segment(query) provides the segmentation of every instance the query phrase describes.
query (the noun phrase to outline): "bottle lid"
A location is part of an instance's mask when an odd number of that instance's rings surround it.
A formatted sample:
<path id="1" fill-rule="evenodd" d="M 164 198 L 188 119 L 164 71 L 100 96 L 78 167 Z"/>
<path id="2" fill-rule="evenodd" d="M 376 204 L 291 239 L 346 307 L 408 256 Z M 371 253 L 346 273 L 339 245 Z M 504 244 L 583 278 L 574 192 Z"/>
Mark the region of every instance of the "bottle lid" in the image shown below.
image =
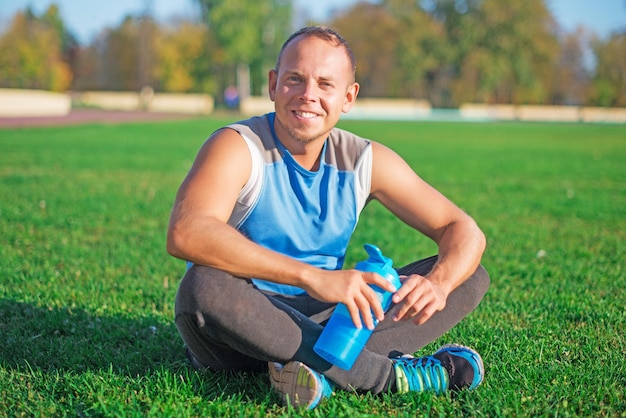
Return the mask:
<path id="1" fill-rule="evenodd" d="M 381 250 L 376 246 L 372 244 L 365 244 L 364 246 L 365 250 L 370 257 L 366 260 L 357 262 L 356 269 L 363 271 L 368 271 L 377 273 L 393 283 L 399 289 L 400 283 L 397 273 L 393 267 L 393 261 L 389 258 L 383 255 Z"/>

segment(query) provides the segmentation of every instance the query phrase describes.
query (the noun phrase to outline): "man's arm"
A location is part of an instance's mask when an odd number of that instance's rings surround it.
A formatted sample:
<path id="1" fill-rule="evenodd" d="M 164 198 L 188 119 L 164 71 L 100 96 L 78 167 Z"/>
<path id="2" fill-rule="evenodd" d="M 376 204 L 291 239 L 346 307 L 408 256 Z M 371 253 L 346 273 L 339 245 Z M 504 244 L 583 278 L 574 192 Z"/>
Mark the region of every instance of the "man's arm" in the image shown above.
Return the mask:
<path id="1" fill-rule="evenodd" d="M 359 312 L 368 328 L 374 327 L 370 307 L 380 321 L 384 315 L 376 294 L 367 284 L 373 284 L 393 292 L 393 287 L 379 275 L 352 270 L 328 271 L 320 269 L 257 245 L 227 224 L 241 189 L 247 182 L 251 171 L 251 155 L 243 138 L 234 130 L 224 129 L 215 134 L 202 146 L 190 171 L 178 191 L 169 224 L 167 238 L 167 250 L 173 256 L 199 264 L 213 267 L 230 273 L 237 277 L 256 278 L 299 287 L 305 290 L 314 298 L 329 302 L 341 302 L 346 304 L 356 325 L 360 326 Z"/>
<path id="2" fill-rule="evenodd" d="M 227 224 L 236 202 L 239 192 L 248 180 L 251 170 L 251 155 L 243 138 L 235 130 L 223 129 L 210 138 L 201 148 L 191 169 L 178 191 L 169 224 L 167 240 L 167 251 L 175 257 L 227 271 L 238 277 L 254 277 L 291 284 L 296 278 L 308 274 L 306 267 L 292 262 L 289 258 L 270 251 L 253 243 Z"/>
<path id="3" fill-rule="evenodd" d="M 431 272 L 425 276 L 414 275 L 404 278 L 402 287 L 394 296 L 393 301 L 397 303 L 404 302 L 395 319 L 414 319 L 416 323 L 423 324 L 436 312 L 444 308 L 448 295 L 474 272 L 479 265 L 486 243 L 484 235 L 472 218 L 418 176 L 401 157 L 387 147 L 377 143 L 373 143 L 372 197 L 378 200 L 402 221 L 434 240 L 439 248 L 439 259 Z"/>

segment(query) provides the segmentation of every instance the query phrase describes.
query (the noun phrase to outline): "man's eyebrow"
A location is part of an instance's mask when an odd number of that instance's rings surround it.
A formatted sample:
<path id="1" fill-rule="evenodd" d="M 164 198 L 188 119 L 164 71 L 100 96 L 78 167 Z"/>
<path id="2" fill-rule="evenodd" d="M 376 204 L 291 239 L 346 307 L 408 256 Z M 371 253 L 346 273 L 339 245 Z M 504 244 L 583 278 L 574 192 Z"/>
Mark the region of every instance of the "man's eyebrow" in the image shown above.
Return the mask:
<path id="1" fill-rule="evenodd" d="M 282 72 L 283 76 L 293 76 L 304 77 L 304 73 L 302 71 L 295 69 L 286 69 Z M 327 75 L 321 75 L 317 77 L 316 76 L 317 81 L 332 82 L 336 82 L 337 77 L 333 74 L 329 74 Z"/>
<path id="2" fill-rule="evenodd" d="M 303 77 L 303 73 L 299 71 L 295 70 L 291 70 L 287 69 L 287 70 L 282 71 L 280 75 L 281 78 L 292 77 L 294 77 L 293 76 L 302 78 Z"/>
<path id="3" fill-rule="evenodd" d="M 335 74 L 329 73 L 331 74 L 325 74 L 317 75 L 315 78 L 319 80 L 323 80 L 327 81 L 334 80 L 337 78 Z M 289 71 L 288 69 L 287 73 L 292 74 L 304 76 L 304 73 L 298 70 L 293 70 Z"/>

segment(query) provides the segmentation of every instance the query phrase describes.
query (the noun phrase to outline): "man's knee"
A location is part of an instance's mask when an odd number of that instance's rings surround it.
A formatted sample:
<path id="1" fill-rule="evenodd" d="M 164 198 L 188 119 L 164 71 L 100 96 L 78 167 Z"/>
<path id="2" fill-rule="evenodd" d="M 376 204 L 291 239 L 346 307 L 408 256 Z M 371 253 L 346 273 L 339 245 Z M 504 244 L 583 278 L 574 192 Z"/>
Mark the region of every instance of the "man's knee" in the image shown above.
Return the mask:
<path id="1" fill-rule="evenodd" d="M 487 292 L 490 285 L 490 278 L 487 272 L 481 264 L 476 270 L 464 284 L 465 284 L 464 296 L 468 299 L 468 304 L 472 306 L 472 311 L 479 304 Z"/>
<path id="2" fill-rule="evenodd" d="M 233 311 L 238 299 L 243 297 L 246 292 L 251 285 L 247 280 L 235 277 L 224 271 L 205 266 L 194 265 L 187 270 L 180 284 L 176 298 L 176 306 L 177 312 L 183 311 L 188 313 L 192 313 L 198 311 L 218 311 L 222 308 L 229 311 Z"/>
<path id="3" fill-rule="evenodd" d="M 488 273 L 481 264 L 479 266 L 474 274 L 476 277 L 477 275 L 478 286 L 480 290 L 482 295 L 486 294 L 490 285 L 490 278 Z"/>

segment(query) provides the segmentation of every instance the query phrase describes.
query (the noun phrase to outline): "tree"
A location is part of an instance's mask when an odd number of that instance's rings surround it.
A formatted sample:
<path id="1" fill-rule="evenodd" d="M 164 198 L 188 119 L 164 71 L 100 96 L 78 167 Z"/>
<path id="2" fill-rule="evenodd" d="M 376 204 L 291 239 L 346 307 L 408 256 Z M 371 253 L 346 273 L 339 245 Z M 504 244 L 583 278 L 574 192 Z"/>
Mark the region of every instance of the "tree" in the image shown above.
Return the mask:
<path id="1" fill-rule="evenodd" d="M 361 85 L 360 95 L 364 97 L 377 97 L 432 98 L 432 90 L 429 84 L 433 74 L 439 71 L 445 58 L 446 43 L 444 30 L 441 24 L 419 7 L 415 0 L 386 0 L 379 4 L 359 2 L 332 21 L 332 26 L 336 27 L 349 42 L 357 59 L 357 79 Z"/>
<path id="2" fill-rule="evenodd" d="M 215 53 L 216 72 L 221 76 L 217 82 L 222 92 L 227 85 L 237 83 L 237 74 L 241 77 L 249 72 L 251 80 L 251 93 L 260 95 L 267 77 L 267 71 L 273 66 L 276 55 L 284 38 L 291 32 L 291 24 L 292 2 L 288 0 L 196 0 L 201 7 L 204 19 L 215 38 L 218 49 Z M 250 89 L 250 83 L 246 80 L 239 80 L 239 90 L 241 95 L 247 95 Z"/>
<path id="3" fill-rule="evenodd" d="M 68 62 L 69 52 L 76 44 L 73 37 L 65 28 L 60 18 L 58 7 L 53 3 L 40 18 L 29 9 L 23 12 L 18 12 L 13 18 L 8 29 L 0 38 L 0 87 L 43 89 L 55 91 L 65 91 L 71 83 L 72 73 Z"/>
<path id="4" fill-rule="evenodd" d="M 626 32 L 613 34 L 606 42 L 596 38 L 592 43 L 596 58 L 596 70 L 593 78 L 590 99 L 590 103 L 601 106 L 618 106 L 622 107 L 626 106 Z"/>
<path id="5" fill-rule="evenodd" d="M 106 83 L 104 88 L 108 90 L 138 91 L 143 87 L 139 82 L 139 33 L 140 29 L 137 19 L 131 16 L 127 16 L 119 27 L 107 32 L 105 47 L 103 53 L 103 71 L 106 76 Z"/>
<path id="6" fill-rule="evenodd" d="M 483 0 L 477 9 L 468 15 L 470 21 L 464 28 L 471 30 L 469 34 L 460 35 L 473 41 L 460 53 L 457 67 L 459 76 L 454 84 L 455 97 L 460 101 L 471 101 L 495 103 L 546 103 L 549 99 L 549 86 L 559 47 L 556 31 L 556 24 L 543 0 L 511 0 L 504 2 L 497 0 Z"/>
<path id="7" fill-rule="evenodd" d="M 104 74 L 103 53 L 106 42 L 105 40 L 106 32 L 103 32 L 88 46 L 80 48 L 77 57 L 73 80 L 71 87 L 75 91 L 98 90 L 106 89 L 107 79 L 105 72 Z"/>
<path id="8" fill-rule="evenodd" d="M 469 51 L 474 51 L 479 43 L 480 29 L 476 24 L 476 16 L 479 12 L 482 5 L 482 0 L 421 0 L 420 5 L 422 13 L 426 13 L 436 25 L 428 42 L 431 55 L 435 60 L 425 75 L 425 84 L 428 98 L 436 107 L 452 107 L 462 103 L 462 93 L 459 89 L 458 79 L 463 75 L 463 62 Z"/>
<path id="9" fill-rule="evenodd" d="M 411 0 L 387 0 L 382 3 L 395 20 L 395 36 L 392 41 L 395 45 L 393 49 L 395 71 L 390 74 L 395 74 L 393 81 L 393 91 L 401 97 L 425 98 L 438 105 L 441 104 L 439 89 L 435 80 L 440 79 L 439 75 L 444 73 L 451 56 L 451 49 L 443 25 L 431 15 L 418 6 L 418 2 Z"/>
<path id="10" fill-rule="evenodd" d="M 386 97 L 392 94 L 393 73 L 395 65 L 394 53 L 397 30 L 397 21 L 382 6 L 366 3 L 358 3 L 333 20 L 332 26 L 336 28 L 349 43 L 357 59 L 357 80 L 361 86 L 360 95 L 367 97 Z M 363 28 L 369 29 L 364 32 Z M 356 20 L 359 24 L 355 25 Z"/>
<path id="11" fill-rule="evenodd" d="M 557 105 L 563 104 L 568 105 L 581 105 L 585 103 L 588 94 L 589 84 L 589 74 L 585 67 L 584 56 L 584 43 L 587 38 L 587 33 L 581 26 L 573 32 L 564 34 L 561 38 L 559 44 L 559 52 L 554 66 L 552 79 L 550 82 L 550 96 L 549 103 Z"/>
<path id="12" fill-rule="evenodd" d="M 158 37 L 159 28 L 155 21 L 149 16 L 144 15 L 138 17 L 126 16 L 118 28 L 105 28 L 91 45 L 81 51 L 74 88 L 81 90 L 86 89 L 124 91 L 139 91 L 145 86 L 152 86 L 155 82 L 154 72 L 155 62 L 155 42 Z"/>
<path id="13" fill-rule="evenodd" d="M 74 73 L 79 49 L 79 44 L 75 36 L 69 28 L 65 24 L 61 18 L 59 8 L 53 3 L 44 14 L 40 18 L 45 25 L 55 30 L 61 44 L 61 49 L 62 61 L 68 64 L 72 73 Z"/>
<path id="14" fill-rule="evenodd" d="M 156 40 L 156 58 L 154 75 L 157 82 L 157 88 L 170 92 L 215 92 L 214 80 L 211 75 L 209 68 L 211 62 L 207 53 L 210 49 L 209 42 L 210 41 L 208 28 L 204 25 L 183 21 L 171 27 L 161 29 Z"/>
<path id="15" fill-rule="evenodd" d="M 215 49 L 210 32 L 206 25 L 184 20 L 179 20 L 168 25 L 158 25 L 151 17 L 144 14 L 143 16 L 127 16 L 118 27 L 105 29 L 89 46 L 81 50 L 77 75 L 74 85 L 75 90 L 108 90 L 139 91 L 148 85 L 156 91 L 177 92 L 197 92 L 215 94 L 215 79 L 212 74 L 211 67 Z"/>

